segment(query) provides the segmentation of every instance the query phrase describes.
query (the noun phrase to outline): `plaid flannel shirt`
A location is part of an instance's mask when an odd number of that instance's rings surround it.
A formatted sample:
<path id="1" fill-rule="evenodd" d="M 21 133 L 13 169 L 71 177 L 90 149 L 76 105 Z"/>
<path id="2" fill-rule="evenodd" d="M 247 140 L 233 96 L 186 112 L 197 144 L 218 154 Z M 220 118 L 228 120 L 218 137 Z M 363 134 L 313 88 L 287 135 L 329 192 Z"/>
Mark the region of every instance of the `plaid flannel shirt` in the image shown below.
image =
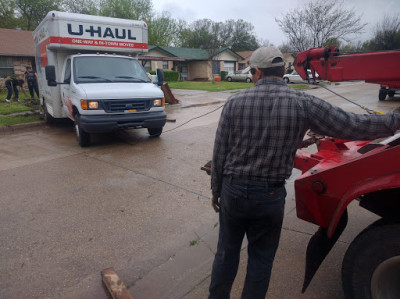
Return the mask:
<path id="1" fill-rule="evenodd" d="M 232 176 L 245 179 L 256 180 L 264 180 L 270 183 L 276 183 L 281 182 L 290 177 L 293 167 L 295 154 L 306 133 L 309 129 L 316 133 L 343 139 L 358 140 L 370 140 L 386 136 L 393 135 L 400 126 L 400 115 L 391 113 L 384 115 L 373 115 L 349 113 L 318 98 L 288 87 L 284 81 L 278 78 L 269 77 L 259 80 L 253 87 L 231 96 L 224 106 L 220 119 L 215 139 L 212 163 L 211 186 L 213 196 L 220 197 L 223 176 Z"/>

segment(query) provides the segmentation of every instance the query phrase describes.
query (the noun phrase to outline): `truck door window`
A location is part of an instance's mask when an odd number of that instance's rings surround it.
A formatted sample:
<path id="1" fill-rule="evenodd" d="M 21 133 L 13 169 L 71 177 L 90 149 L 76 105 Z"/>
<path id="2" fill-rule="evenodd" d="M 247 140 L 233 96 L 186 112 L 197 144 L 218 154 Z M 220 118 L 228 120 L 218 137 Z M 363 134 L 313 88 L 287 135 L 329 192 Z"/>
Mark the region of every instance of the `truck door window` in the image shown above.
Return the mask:
<path id="1" fill-rule="evenodd" d="M 64 83 L 70 83 L 71 75 L 71 59 L 68 59 L 66 63 L 65 71 L 64 76 Z"/>
<path id="2" fill-rule="evenodd" d="M 74 58 L 74 81 L 77 83 L 91 83 L 114 82 L 151 82 L 140 63 L 135 59 L 120 57 L 106 57 L 83 56 Z"/>

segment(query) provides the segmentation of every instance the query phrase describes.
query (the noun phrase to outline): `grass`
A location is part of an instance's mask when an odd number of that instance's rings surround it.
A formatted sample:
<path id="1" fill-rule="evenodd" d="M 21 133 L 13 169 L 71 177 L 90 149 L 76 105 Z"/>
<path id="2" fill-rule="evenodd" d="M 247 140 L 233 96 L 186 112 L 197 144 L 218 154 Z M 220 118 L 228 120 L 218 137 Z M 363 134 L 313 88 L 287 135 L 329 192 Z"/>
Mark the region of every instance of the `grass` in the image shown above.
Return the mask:
<path id="1" fill-rule="evenodd" d="M 6 115 L 8 114 L 24 112 L 33 110 L 33 108 L 29 107 L 24 105 L 24 102 L 14 102 L 8 103 L 4 102 L 0 102 L 0 114 Z"/>
<path id="2" fill-rule="evenodd" d="M 25 123 L 34 122 L 40 121 L 39 115 L 32 115 L 34 114 L 26 115 L 9 115 L 16 113 L 22 113 L 37 110 L 39 109 L 39 105 L 35 104 L 30 101 L 30 96 L 28 96 L 28 93 L 25 94 L 21 92 L 19 98 L 20 102 L 12 101 L 9 103 L 5 102 L 5 100 L 7 93 L 3 91 L 4 92 L 0 92 L 0 126 L 6 126 Z"/>
<path id="3" fill-rule="evenodd" d="M 210 92 L 214 92 L 230 90 L 234 90 L 248 88 L 253 86 L 253 83 L 239 82 L 232 82 L 218 81 L 214 82 L 208 81 L 201 82 L 195 81 L 179 81 L 175 82 L 168 82 L 169 87 L 175 89 L 199 90 L 209 91 Z"/>
<path id="4" fill-rule="evenodd" d="M 26 123 L 36 122 L 40 121 L 39 115 L 37 113 L 36 115 L 20 116 L 6 116 L 0 117 L 0 127 L 3 126 L 7 126 Z"/>
<path id="5" fill-rule="evenodd" d="M 208 81 L 203 82 L 193 81 L 178 81 L 176 82 L 168 82 L 169 87 L 173 89 L 201 90 L 212 92 L 224 91 L 229 90 L 235 90 L 248 88 L 254 86 L 254 83 L 238 82 L 234 82 L 218 81 L 214 82 Z M 290 84 L 289 87 L 296 89 L 308 88 L 308 85 L 304 84 Z"/>

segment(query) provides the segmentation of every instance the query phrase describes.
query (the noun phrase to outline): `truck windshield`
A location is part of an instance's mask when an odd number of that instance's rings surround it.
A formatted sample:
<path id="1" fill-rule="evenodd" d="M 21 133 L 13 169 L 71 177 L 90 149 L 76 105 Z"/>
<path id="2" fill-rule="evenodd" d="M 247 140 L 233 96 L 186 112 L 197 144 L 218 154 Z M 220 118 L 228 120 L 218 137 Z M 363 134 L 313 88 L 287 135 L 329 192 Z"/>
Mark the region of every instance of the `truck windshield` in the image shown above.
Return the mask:
<path id="1" fill-rule="evenodd" d="M 151 81 L 138 61 L 135 59 L 119 57 L 106 57 L 102 56 L 96 57 L 85 57 L 83 56 L 74 58 L 74 81 L 77 83 L 93 83 L 116 82 L 151 82 Z"/>

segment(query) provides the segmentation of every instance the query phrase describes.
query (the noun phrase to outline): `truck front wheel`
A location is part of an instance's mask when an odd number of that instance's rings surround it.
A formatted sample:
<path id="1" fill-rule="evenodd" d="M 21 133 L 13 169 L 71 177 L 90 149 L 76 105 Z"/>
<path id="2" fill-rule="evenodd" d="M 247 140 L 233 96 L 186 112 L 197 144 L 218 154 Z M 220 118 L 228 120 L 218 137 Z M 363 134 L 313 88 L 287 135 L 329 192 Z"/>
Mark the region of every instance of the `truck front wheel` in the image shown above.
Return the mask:
<path id="1" fill-rule="evenodd" d="M 159 137 L 161 134 L 163 129 L 162 127 L 160 128 L 148 128 L 148 132 L 151 137 Z"/>
<path id="2" fill-rule="evenodd" d="M 342 271 L 342 281 L 345 298 L 359 299 L 392 298 L 400 298 L 400 223 L 386 223 L 382 220 L 379 220 L 359 234 L 350 245 L 343 260 Z"/>
<path id="3" fill-rule="evenodd" d="M 79 114 L 75 114 L 75 127 L 76 135 L 78 143 L 81 147 L 86 147 L 90 145 L 90 133 L 87 132 L 82 129 L 79 122 Z"/>

